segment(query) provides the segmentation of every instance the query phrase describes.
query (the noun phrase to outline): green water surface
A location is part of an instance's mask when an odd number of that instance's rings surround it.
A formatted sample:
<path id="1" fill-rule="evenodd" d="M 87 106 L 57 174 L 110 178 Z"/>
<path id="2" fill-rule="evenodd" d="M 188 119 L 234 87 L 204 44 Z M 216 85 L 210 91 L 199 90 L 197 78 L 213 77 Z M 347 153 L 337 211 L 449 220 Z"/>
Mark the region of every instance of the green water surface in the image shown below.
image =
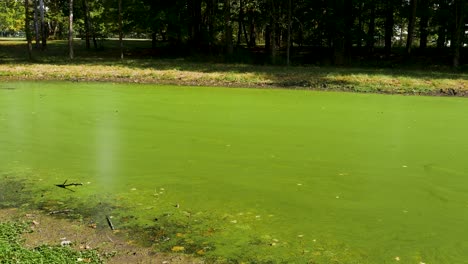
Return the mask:
<path id="1" fill-rule="evenodd" d="M 178 244 L 218 261 L 272 263 L 468 263 L 468 100 L 463 98 L 421 97 L 318 92 L 308 91 L 186 87 L 127 84 L 37 83 L 0 83 L 0 173 L 27 177 L 42 194 L 37 200 L 56 199 L 105 199 L 126 209 L 114 208 L 110 213 L 116 216 L 115 225 L 158 226 L 154 218 L 166 215 L 186 220 L 177 231 L 177 237 L 169 237 L 167 250 Z M 84 183 L 70 192 L 52 186 L 67 181 Z"/>

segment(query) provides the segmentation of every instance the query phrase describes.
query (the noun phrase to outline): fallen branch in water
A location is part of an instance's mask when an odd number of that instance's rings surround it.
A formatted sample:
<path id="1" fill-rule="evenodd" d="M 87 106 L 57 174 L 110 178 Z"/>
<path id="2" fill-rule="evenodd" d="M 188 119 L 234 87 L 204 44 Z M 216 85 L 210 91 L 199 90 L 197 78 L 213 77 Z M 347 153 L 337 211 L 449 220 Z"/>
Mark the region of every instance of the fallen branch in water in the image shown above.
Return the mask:
<path id="1" fill-rule="evenodd" d="M 55 186 L 66 189 L 70 191 L 75 192 L 75 191 L 68 188 L 70 186 L 81 186 L 84 184 L 80 183 L 72 183 L 66 184 L 67 180 L 64 180 L 66 181 L 62 184 L 56 184 Z"/>

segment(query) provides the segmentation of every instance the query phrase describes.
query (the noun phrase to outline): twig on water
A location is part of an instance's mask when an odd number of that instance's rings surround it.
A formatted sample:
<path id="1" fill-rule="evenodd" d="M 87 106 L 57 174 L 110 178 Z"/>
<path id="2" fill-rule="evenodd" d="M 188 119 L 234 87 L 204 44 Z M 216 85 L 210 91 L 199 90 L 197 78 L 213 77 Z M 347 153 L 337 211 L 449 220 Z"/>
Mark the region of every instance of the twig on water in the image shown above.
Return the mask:
<path id="1" fill-rule="evenodd" d="M 81 186 L 84 184 L 80 183 L 71 183 L 67 184 L 66 182 L 68 181 L 66 179 L 63 184 L 56 184 L 55 186 L 62 188 L 63 188 L 70 191 L 75 192 L 74 190 L 67 188 L 70 186 Z"/>

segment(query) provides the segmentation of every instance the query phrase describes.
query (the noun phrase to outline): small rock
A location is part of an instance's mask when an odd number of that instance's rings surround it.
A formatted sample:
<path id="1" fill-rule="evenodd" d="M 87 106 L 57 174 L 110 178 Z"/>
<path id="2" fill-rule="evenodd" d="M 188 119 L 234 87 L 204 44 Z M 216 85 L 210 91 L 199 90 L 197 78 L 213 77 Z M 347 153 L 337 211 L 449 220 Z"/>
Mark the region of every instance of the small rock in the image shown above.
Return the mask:
<path id="1" fill-rule="evenodd" d="M 62 240 L 64 241 L 60 241 L 62 242 L 60 243 L 62 247 L 64 246 L 68 246 L 72 244 L 72 242 L 68 240 Z"/>

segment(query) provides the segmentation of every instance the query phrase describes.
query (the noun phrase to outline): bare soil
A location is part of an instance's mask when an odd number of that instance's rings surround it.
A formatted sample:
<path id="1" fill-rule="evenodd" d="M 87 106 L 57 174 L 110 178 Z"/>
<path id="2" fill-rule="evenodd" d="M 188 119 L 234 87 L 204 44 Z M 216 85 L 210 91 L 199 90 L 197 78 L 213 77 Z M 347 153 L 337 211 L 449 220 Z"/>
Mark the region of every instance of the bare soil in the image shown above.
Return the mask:
<path id="1" fill-rule="evenodd" d="M 151 248 L 139 245 L 134 241 L 126 239 L 124 235 L 117 230 L 103 229 L 98 229 L 91 225 L 79 221 L 60 218 L 46 214 L 40 211 L 30 211 L 26 212 L 19 209 L 11 208 L 13 209 L 0 209 L 0 222 L 13 221 L 24 221 L 30 224 L 32 232 L 23 234 L 24 241 L 24 245 L 29 248 L 34 248 L 40 245 L 53 245 L 70 244 L 65 246 L 69 246 L 77 250 L 90 250 L 94 249 L 98 251 L 106 263 L 132 263 L 177 264 L 186 263 L 201 264 L 205 262 L 201 259 L 198 259 L 188 255 L 163 253 L 157 252 Z"/>

